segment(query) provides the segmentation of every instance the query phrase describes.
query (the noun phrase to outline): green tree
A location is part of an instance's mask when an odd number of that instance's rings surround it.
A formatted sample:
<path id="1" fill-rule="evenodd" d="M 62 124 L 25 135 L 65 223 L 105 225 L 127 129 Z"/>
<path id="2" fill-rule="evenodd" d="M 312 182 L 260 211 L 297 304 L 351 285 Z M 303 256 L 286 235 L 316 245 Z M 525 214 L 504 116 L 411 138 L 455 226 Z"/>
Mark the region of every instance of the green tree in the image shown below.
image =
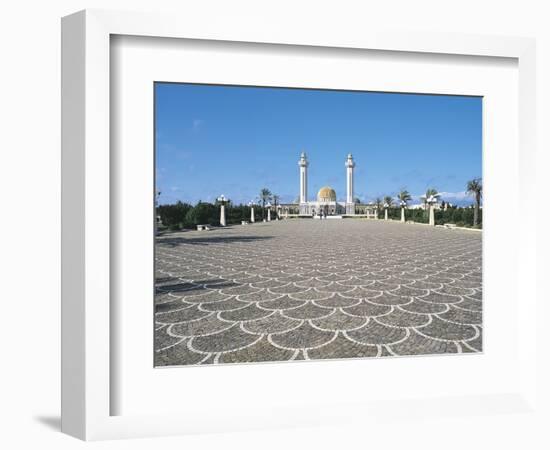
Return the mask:
<path id="1" fill-rule="evenodd" d="M 192 209 L 192 205 L 178 201 L 174 204 L 166 205 L 159 205 L 157 208 L 157 214 L 160 218 L 163 225 L 169 228 L 174 229 L 178 229 L 182 228 L 185 224 L 185 218 L 188 211 Z"/>
<path id="2" fill-rule="evenodd" d="M 482 194 L 482 183 L 480 178 L 475 178 L 467 182 L 466 191 L 468 194 L 473 196 L 475 201 L 475 208 L 473 218 L 473 223 L 474 227 L 478 225 L 479 220 L 480 205 Z"/>
<path id="3" fill-rule="evenodd" d="M 378 197 L 377 197 L 374 202 L 375 205 L 378 212 L 378 218 L 380 218 L 379 216 L 381 211 L 383 207 L 382 200 Z"/>
<path id="4" fill-rule="evenodd" d="M 199 224 L 219 224 L 219 209 L 214 204 L 203 202 L 199 202 L 197 205 L 188 211 L 185 218 L 186 226 L 195 226 Z"/>
<path id="5" fill-rule="evenodd" d="M 452 211 L 452 222 L 458 225 L 459 223 L 463 223 L 464 221 L 463 212 L 463 208 L 457 208 Z"/>
<path id="6" fill-rule="evenodd" d="M 249 220 L 250 216 L 250 207 L 246 205 L 240 204 L 237 205 L 231 204 L 231 207 L 227 209 L 226 214 L 226 220 L 227 224 L 238 224 L 244 220 Z"/>
<path id="7" fill-rule="evenodd" d="M 414 222 L 423 223 L 428 223 L 428 217 L 425 211 L 421 209 L 417 209 L 413 210 L 413 215 L 412 219 Z"/>
<path id="8" fill-rule="evenodd" d="M 468 208 L 463 208 L 463 220 L 465 225 L 473 224 L 475 212 L 475 208 L 473 207 L 466 207 Z"/>

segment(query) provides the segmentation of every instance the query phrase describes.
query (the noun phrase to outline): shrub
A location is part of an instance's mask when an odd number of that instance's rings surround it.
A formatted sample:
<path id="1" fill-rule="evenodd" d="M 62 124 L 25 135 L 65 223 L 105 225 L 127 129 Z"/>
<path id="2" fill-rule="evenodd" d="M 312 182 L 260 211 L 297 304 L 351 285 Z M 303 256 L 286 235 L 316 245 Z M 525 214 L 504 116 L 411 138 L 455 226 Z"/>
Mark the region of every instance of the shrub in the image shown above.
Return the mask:
<path id="1" fill-rule="evenodd" d="M 199 224 L 206 224 L 219 225 L 219 208 L 212 204 L 211 203 L 199 202 L 196 206 L 190 209 L 185 216 L 185 220 L 184 227 L 191 228 Z"/>
<path id="2" fill-rule="evenodd" d="M 220 206 L 204 202 L 199 202 L 195 206 L 180 201 L 171 205 L 162 205 L 157 207 L 157 213 L 161 218 L 163 226 L 173 230 L 178 230 L 182 228 L 193 228 L 198 224 L 204 224 L 219 225 L 220 211 Z M 452 206 L 445 211 L 441 209 L 434 211 L 436 225 L 451 223 L 461 226 L 472 227 L 473 221 L 474 209 L 470 207 L 460 207 Z M 236 205 L 229 203 L 226 207 L 226 224 L 239 224 L 243 220 L 250 221 L 250 207 L 242 204 Z M 421 223 L 429 223 L 429 212 L 422 209 L 406 209 L 405 214 L 406 220 Z M 388 212 L 388 219 L 401 220 L 401 207 L 389 207 Z M 255 216 L 257 221 L 261 221 L 261 208 L 255 207 Z M 483 214 L 480 209 L 478 229 L 482 227 Z M 384 211 L 380 210 L 378 215 L 379 219 L 384 219 Z M 271 217 L 274 221 L 276 213 L 272 210 Z M 297 210 L 290 213 L 297 213 Z"/>
<path id="3" fill-rule="evenodd" d="M 465 224 L 469 226 L 473 226 L 473 220 L 474 212 L 473 208 L 463 208 L 463 216 L 462 220 Z"/>
<path id="4" fill-rule="evenodd" d="M 162 224 L 170 229 L 175 230 L 180 229 L 183 225 L 185 221 L 186 213 L 193 208 L 192 205 L 178 201 L 177 203 L 169 205 L 161 205 L 157 207 L 157 215 L 161 217 Z"/>
<path id="5" fill-rule="evenodd" d="M 226 220 L 227 224 L 240 224 L 240 222 L 244 220 L 249 221 L 250 219 L 250 207 L 240 204 L 242 205 L 232 205 L 226 209 Z M 259 208 L 256 208 L 255 211 L 256 221 L 258 218 Z M 272 218 L 274 218 L 274 214 L 272 211 Z"/>
<path id="6" fill-rule="evenodd" d="M 429 219 L 427 213 L 428 212 L 421 209 L 412 209 L 414 210 L 409 210 L 406 212 L 406 216 L 407 220 L 411 220 L 415 222 L 422 223 L 428 223 Z"/>
<path id="7" fill-rule="evenodd" d="M 458 224 L 459 222 L 463 222 L 463 209 L 461 208 L 457 208 L 453 210 L 451 218 L 451 219 L 453 223 Z"/>
<path id="8" fill-rule="evenodd" d="M 400 220 L 401 216 L 400 208 L 399 208 L 392 207 L 388 208 L 388 218 L 391 219 L 396 220 Z"/>

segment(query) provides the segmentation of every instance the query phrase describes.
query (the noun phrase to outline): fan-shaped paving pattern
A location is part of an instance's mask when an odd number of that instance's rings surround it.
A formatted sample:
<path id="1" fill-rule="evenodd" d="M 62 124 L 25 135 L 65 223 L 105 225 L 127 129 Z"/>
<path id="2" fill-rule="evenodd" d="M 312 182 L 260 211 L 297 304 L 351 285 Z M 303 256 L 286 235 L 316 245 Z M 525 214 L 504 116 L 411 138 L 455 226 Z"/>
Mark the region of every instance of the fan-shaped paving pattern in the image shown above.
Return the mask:
<path id="1" fill-rule="evenodd" d="M 306 321 L 298 327 L 292 330 L 270 336 L 271 343 L 280 348 L 299 350 L 319 347 L 328 343 L 334 338 L 335 334 L 334 332 L 328 332 L 314 327 Z"/>
<path id="2" fill-rule="evenodd" d="M 366 326 L 360 328 L 346 333 L 347 336 L 355 342 L 372 345 L 385 344 L 393 344 L 398 343 L 407 337 L 408 333 L 406 329 L 390 327 L 384 325 L 374 320 L 369 320 Z"/>
<path id="3" fill-rule="evenodd" d="M 155 336 L 155 365 L 209 364 L 320 359 L 473 352 L 482 352 L 482 304 L 481 233 L 381 221 L 351 220 L 293 220 L 236 226 L 204 232 L 192 231 L 172 233 L 157 237 L 156 255 Z"/>
<path id="4" fill-rule="evenodd" d="M 392 307 L 387 305 L 380 305 L 371 303 L 365 300 L 360 303 L 356 305 L 349 307 L 343 309 L 346 313 L 352 315 L 360 317 L 374 317 L 384 315 L 392 312 Z"/>
<path id="5" fill-rule="evenodd" d="M 280 311 L 275 313 L 265 318 L 248 322 L 243 324 L 243 330 L 253 334 L 265 334 L 280 333 L 291 330 L 299 326 L 304 322 L 301 320 L 293 319 L 283 316 Z"/>
<path id="6" fill-rule="evenodd" d="M 384 315 L 378 318 L 377 317 L 377 322 L 391 327 L 399 327 L 403 328 L 416 327 L 421 327 L 430 323 L 430 317 L 425 315 L 421 315 L 405 311 L 399 308 L 395 308 L 391 314 Z"/>
<path id="7" fill-rule="evenodd" d="M 327 331 L 352 330 L 361 327 L 367 323 L 367 319 L 346 314 L 338 308 L 335 312 L 328 316 L 323 318 L 310 320 L 310 323 L 315 327 Z"/>

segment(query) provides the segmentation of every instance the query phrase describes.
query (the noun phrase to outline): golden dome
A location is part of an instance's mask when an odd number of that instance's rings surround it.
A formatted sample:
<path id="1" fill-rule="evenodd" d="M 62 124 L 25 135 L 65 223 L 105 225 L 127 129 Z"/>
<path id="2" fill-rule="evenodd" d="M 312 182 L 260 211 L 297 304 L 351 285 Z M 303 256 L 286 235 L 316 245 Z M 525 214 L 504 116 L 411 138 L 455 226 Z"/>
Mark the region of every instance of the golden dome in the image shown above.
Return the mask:
<path id="1" fill-rule="evenodd" d="M 336 200 L 336 194 L 335 190 L 328 186 L 326 186 L 321 188 L 318 192 L 317 197 L 318 202 L 335 202 Z"/>

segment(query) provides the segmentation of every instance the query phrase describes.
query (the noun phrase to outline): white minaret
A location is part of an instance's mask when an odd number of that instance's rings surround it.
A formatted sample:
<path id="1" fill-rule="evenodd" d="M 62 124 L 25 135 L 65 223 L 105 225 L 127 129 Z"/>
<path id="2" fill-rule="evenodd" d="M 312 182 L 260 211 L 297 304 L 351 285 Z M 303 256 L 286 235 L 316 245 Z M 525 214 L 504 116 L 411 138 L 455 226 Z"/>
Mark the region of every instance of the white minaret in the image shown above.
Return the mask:
<path id="1" fill-rule="evenodd" d="M 346 209 L 346 214 L 355 214 L 354 192 L 354 179 L 353 174 L 355 163 L 353 159 L 351 152 L 347 157 L 345 164 L 347 171 L 347 186 Z"/>
<path id="2" fill-rule="evenodd" d="M 307 158 L 305 152 L 302 152 L 298 164 L 300 168 L 300 194 L 299 198 L 300 202 L 300 214 L 308 214 L 307 205 L 307 171 L 308 163 Z"/>

